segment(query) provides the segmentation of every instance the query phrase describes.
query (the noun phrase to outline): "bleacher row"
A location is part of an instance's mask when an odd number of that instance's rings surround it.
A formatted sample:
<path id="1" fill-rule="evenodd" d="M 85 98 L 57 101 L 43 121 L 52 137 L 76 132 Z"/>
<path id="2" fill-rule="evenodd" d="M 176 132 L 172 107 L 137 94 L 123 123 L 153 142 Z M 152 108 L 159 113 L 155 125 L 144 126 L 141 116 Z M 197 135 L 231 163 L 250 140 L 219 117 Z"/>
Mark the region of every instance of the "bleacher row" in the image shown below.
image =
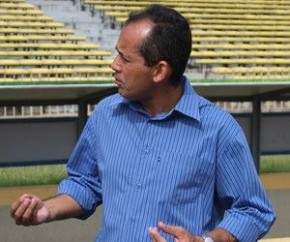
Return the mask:
<path id="1" fill-rule="evenodd" d="M 252 80 L 277 79 L 289 81 L 290 73 L 290 0 L 254 0 L 250 1 L 236 0 L 176 0 L 157 1 L 149 0 L 142 1 L 130 0 L 117 1 L 113 0 L 83 0 L 83 4 L 91 6 L 97 11 L 101 11 L 110 20 L 122 25 L 130 11 L 135 11 L 153 3 L 163 4 L 175 8 L 188 18 L 191 24 L 193 39 L 192 52 L 187 72 L 203 78 Z M 45 16 L 43 12 L 33 5 L 28 3 L 24 0 L 0 0 L 0 82 L 27 81 L 112 81 L 112 72 L 109 65 L 112 61 L 112 55 L 111 51 L 101 49 L 97 43 L 87 43 L 85 36 L 76 36 L 74 29 L 69 29 L 49 16 Z"/>

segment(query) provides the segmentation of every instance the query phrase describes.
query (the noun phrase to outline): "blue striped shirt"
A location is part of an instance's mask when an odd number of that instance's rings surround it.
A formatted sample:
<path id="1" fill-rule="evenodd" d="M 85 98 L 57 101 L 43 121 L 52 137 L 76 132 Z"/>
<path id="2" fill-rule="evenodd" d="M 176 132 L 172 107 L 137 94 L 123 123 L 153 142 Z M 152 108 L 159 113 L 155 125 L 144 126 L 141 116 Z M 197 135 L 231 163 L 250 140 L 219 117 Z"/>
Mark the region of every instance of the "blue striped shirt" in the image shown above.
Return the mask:
<path id="1" fill-rule="evenodd" d="M 82 207 L 84 212 L 83 220 L 91 215 L 99 204 L 103 204 L 102 224 L 96 241 L 105 242 L 137 242 L 150 241 L 147 228 L 157 225 L 158 221 L 173 225 L 182 226 L 193 234 L 200 235 L 217 227 L 224 228 L 237 237 L 240 242 L 254 242 L 267 232 L 275 219 L 274 213 L 258 177 L 243 131 L 232 116 L 194 92 L 189 82 L 185 80 L 183 96 L 171 112 L 152 117 L 142 109 L 138 103 L 129 101 L 118 94 L 106 98 L 99 103 L 89 119 L 67 165 L 69 177 L 59 185 L 58 193 L 71 195 Z M 173 241 L 173 237 L 163 234 L 168 241 Z"/>

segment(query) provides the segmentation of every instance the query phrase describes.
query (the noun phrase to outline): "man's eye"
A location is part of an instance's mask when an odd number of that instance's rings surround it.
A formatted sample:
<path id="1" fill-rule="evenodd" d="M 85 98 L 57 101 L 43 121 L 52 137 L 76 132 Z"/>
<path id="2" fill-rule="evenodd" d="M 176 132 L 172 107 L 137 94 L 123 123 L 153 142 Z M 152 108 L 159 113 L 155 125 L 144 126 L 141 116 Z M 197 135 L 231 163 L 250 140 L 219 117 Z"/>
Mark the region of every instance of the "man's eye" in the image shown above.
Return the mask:
<path id="1" fill-rule="evenodd" d="M 130 62 L 128 59 L 123 56 L 122 55 L 122 60 L 125 62 Z"/>

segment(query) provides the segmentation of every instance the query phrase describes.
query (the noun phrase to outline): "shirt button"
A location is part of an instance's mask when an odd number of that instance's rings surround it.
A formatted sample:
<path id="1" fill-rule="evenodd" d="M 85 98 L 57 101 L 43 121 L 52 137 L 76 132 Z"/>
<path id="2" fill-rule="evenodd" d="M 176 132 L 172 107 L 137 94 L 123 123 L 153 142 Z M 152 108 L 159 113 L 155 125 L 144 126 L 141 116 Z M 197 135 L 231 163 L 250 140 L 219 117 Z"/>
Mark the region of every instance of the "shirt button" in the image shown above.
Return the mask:
<path id="1" fill-rule="evenodd" d="M 149 153 L 148 149 L 147 151 L 146 149 L 144 152 L 145 155 L 148 155 Z"/>
<path id="2" fill-rule="evenodd" d="M 131 217 L 129 219 L 130 222 L 135 222 L 135 218 Z"/>
<path id="3" fill-rule="evenodd" d="M 140 184 L 137 184 L 137 188 L 140 189 L 142 188 L 142 184 L 138 183 Z"/>

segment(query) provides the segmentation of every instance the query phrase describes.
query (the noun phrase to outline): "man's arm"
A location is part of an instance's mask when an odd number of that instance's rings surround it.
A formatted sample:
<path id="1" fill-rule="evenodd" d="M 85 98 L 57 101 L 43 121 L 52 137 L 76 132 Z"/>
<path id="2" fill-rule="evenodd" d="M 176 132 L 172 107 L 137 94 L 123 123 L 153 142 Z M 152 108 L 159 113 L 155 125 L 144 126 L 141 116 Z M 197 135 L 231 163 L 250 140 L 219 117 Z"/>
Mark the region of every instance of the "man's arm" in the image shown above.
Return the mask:
<path id="1" fill-rule="evenodd" d="M 67 195 L 59 195 L 42 201 L 39 197 L 31 194 L 22 194 L 11 206 L 11 216 L 15 221 L 16 225 L 23 225 L 25 226 L 36 225 L 52 221 L 64 219 L 74 217 L 80 217 L 82 214 L 82 209 L 78 203 L 71 197 Z"/>

